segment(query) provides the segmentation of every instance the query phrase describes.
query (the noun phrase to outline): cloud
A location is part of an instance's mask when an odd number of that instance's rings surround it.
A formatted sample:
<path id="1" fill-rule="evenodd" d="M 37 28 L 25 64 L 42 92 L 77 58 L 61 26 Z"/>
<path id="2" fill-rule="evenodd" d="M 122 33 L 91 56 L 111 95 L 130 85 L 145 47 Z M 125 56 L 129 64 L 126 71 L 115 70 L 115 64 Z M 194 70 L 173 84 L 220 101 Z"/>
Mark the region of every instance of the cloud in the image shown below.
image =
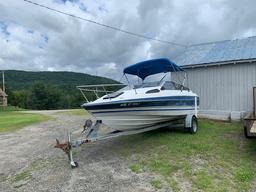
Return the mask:
<path id="1" fill-rule="evenodd" d="M 0 69 L 46 70 L 62 70 L 75 71 L 112 77 L 119 79 L 123 68 L 128 65 L 146 59 L 161 57 L 174 58 L 182 48 L 176 46 L 138 38 L 66 16 L 38 7 L 19 0 L 0 1 Z M 239 1 L 235 0 L 218 0 L 214 1 L 196 0 L 188 0 L 184 1 L 176 0 L 132 0 L 128 1 L 108 0 L 51 0 L 43 1 L 35 0 L 35 1 L 62 11 L 130 31 L 152 37 L 184 44 L 190 44 L 252 36 L 256 34 L 256 24 L 253 19 L 256 15 L 255 9 L 256 2 L 252 0 Z"/>

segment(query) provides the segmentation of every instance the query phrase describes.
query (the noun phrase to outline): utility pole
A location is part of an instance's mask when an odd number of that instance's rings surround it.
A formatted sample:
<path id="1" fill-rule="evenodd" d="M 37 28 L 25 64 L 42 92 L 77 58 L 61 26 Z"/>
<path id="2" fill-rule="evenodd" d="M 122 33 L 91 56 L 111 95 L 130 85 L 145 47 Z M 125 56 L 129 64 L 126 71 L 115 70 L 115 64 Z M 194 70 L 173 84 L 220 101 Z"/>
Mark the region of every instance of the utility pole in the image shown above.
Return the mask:
<path id="1" fill-rule="evenodd" d="M 2 84 L 3 91 L 2 89 L 3 92 L 2 95 L 3 93 L 2 98 L 2 104 L 4 111 L 7 106 L 7 96 L 5 92 L 5 80 L 4 71 L 2 71 L 2 82 L 3 86 Z"/>
<path id="2" fill-rule="evenodd" d="M 5 94 L 5 82 L 4 71 L 2 71 L 2 75 L 3 87 L 3 91 Z"/>

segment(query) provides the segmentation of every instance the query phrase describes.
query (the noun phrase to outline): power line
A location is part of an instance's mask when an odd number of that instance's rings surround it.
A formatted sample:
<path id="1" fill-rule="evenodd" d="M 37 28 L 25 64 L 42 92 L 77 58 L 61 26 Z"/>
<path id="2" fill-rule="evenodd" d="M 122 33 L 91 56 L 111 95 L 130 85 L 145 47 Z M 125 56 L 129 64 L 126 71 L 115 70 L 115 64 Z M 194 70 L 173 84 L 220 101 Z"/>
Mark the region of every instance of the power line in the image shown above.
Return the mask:
<path id="1" fill-rule="evenodd" d="M 120 28 L 115 27 L 101 23 L 98 22 L 93 20 L 83 18 L 79 16 L 78 16 L 68 13 L 52 8 L 35 2 L 33 2 L 29 0 L 24 0 L 25 2 L 41 7 L 58 13 L 72 17 L 78 19 L 95 24 L 100 26 L 114 30 L 121 32 L 137 37 L 151 40 L 156 41 L 163 43 L 169 44 L 182 47 L 186 47 L 186 45 L 181 44 L 164 40 L 151 37 L 136 33 L 130 31 L 124 30 Z"/>

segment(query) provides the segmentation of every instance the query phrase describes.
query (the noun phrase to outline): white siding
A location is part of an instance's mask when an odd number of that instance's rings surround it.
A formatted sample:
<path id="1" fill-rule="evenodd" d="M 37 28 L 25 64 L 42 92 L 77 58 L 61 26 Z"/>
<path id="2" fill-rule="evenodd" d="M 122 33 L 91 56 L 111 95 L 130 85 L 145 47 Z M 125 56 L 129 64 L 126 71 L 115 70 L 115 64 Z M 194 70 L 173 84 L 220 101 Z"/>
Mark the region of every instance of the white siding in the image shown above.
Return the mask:
<path id="1" fill-rule="evenodd" d="M 233 64 L 213 66 L 202 67 L 194 68 L 190 68 L 186 69 L 188 76 L 188 85 L 191 90 L 199 95 L 200 99 L 200 111 L 215 111 L 215 113 L 224 114 L 229 114 L 233 111 L 240 112 L 248 112 L 253 110 L 253 105 L 252 90 L 253 86 L 256 86 L 256 63 L 241 63 L 239 64 Z M 175 79 L 177 74 L 173 74 L 172 78 Z"/>

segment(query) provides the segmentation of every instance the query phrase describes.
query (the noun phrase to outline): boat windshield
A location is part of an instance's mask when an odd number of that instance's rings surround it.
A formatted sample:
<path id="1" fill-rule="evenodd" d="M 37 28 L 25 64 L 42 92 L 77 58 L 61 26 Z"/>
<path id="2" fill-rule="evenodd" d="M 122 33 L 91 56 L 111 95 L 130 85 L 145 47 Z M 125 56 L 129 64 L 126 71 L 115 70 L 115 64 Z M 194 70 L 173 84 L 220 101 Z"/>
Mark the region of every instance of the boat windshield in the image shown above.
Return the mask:
<path id="1" fill-rule="evenodd" d="M 160 85 L 160 82 L 158 81 L 156 82 L 145 82 L 141 84 L 137 85 L 134 85 L 134 89 L 143 88 L 156 87 Z"/>
<path id="2" fill-rule="evenodd" d="M 183 85 L 175 83 L 176 82 L 170 81 L 166 81 L 161 88 L 161 90 L 190 90 L 188 88 L 183 86 Z"/>
<path id="3" fill-rule="evenodd" d="M 162 87 L 161 86 L 161 90 L 188 90 L 188 88 L 183 86 L 183 85 L 177 83 L 172 81 L 165 81 Z M 145 82 L 141 84 L 137 85 L 134 85 L 134 89 L 143 88 L 158 87 L 161 83 L 161 81 L 156 81 L 158 82 Z"/>

